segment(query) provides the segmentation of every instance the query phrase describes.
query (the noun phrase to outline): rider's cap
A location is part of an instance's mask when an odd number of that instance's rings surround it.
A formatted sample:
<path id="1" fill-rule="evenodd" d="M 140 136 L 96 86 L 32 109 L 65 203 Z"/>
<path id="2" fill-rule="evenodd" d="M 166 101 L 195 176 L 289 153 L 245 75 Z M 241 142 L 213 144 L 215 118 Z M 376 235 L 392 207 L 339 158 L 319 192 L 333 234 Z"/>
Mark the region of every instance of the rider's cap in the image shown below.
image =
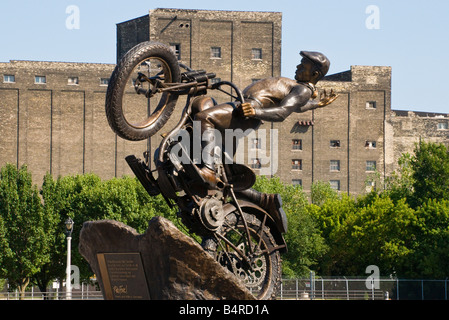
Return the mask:
<path id="1" fill-rule="evenodd" d="M 326 75 L 328 71 L 330 66 L 330 62 L 328 58 L 323 54 L 319 52 L 302 51 L 301 50 L 300 55 L 306 58 L 312 62 L 320 73 L 323 78 Z"/>

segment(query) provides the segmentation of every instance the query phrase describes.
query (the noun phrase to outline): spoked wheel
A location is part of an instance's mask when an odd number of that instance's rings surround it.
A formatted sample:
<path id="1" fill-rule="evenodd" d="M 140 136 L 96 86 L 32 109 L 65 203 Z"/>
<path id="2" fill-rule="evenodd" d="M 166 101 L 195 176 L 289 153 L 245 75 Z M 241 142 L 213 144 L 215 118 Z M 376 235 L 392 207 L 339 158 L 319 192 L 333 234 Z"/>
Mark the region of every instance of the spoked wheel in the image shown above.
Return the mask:
<path id="1" fill-rule="evenodd" d="M 177 58 L 168 46 L 155 42 L 144 42 L 131 49 L 122 59 L 115 69 L 110 79 L 106 97 L 106 114 L 109 123 L 114 132 L 124 139 L 136 141 L 146 139 L 158 132 L 167 122 L 175 107 L 178 95 L 167 92 L 162 93 L 158 90 L 180 81 L 180 72 Z"/>
<path id="2" fill-rule="evenodd" d="M 226 240 L 219 237 L 218 243 L 214 240 L 210 238 L 205 240 L 203 246 L 208 248 L 209 253 L 211 248 L 215 248 L 214 256 L 219 263 L 233 273 L 248 289 L 258 299 L 262 300 L 275 298 L 276 291 L 281 282 L 281 258 L 278 250 L 272 250 L 276 245 L 275 241 L 268 227 L 263 225 L 261 221 L 256 217 L 247 213 L 244 213 L 250 237 L 248 240 L 246 229 L 242 219 L 238 212 L 232 212 L 226 216 L 221 234 Z M 210 242 L 215 242 L 212 247 Z"/>

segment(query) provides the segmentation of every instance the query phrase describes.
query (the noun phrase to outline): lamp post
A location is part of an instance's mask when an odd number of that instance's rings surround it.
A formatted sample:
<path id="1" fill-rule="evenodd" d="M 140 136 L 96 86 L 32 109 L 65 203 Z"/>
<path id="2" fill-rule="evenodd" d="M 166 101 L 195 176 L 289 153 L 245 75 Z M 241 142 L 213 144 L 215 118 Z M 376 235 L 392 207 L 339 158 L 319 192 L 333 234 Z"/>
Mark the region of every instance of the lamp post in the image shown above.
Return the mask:
<path id="1" fill-rule="evenodd" d="M 73 229 L 74 221 L 69 217 L 65 222 L 66 229 L 65 231 L 67 238 L 67 259 L 66 280 L 66 298 L 67 300 L 71 300 L 72 296 L 71 279 L 71 241 L 72 237 L 71 237 Z"/>

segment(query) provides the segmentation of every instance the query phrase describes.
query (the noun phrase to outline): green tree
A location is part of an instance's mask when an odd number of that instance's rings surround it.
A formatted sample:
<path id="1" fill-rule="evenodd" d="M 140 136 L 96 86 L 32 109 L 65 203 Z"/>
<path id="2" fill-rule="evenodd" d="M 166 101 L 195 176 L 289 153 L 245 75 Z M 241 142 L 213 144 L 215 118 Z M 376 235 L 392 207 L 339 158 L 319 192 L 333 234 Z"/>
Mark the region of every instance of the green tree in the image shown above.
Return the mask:
<path id="1" fill-rule="evenodd" d="M 320 206 L 313 204 L 309 206 L 308 210 L 320 230 L 320 234 L 328 248 L 326 253 L 319 262 L 319 265 L 316 271 L 321 275 L 332 276 L 346 275 L 347 264 L 352 258 L 350 249 L 353 244 L 347 236 L 346 233 L 348 217 L 354 215 L 357 209 L 355 200 L 343 193 L 340 197 L 331 197 L 325 200 Z"/>
<path id="2" fill-rule="evenodd" d="M 387 275 L 394 274 L 402 276 L 407 273 L 409 264 L 414 251 L 415 230 L 417 222 L 415 212 L 405 202 L 404 198 L 395 203 L 389 197 L 383 196 L 379 196 L 372 199 L 372 203 L 368 203 L 358 209 L 347 221 L 347 226 L 346 235 L 353 244 L 353 262 L 351 266 L 348 260 L 348 274 L 362 275 L 365 271 L 365 268 L 369 265 L 377 265 L 380 269 L 382 273 Z"/>
<path id="3" fill-rule="evenodd" d="M 430 199 L 417 210 L 417 217 L 419 220 L 419 227 L 416 233 L 416 253 L 411 264 L 413 267 L 410 273 L 410 277 L 416 277 L 436 279 L 443 279 L 447 277 L 449 273 L 449 266 L 447 262 L 449 255 L 449 200 L 445 199 L 440 200 Z"/>
<path id="4" fill-rule="evenodd" d="M 25 290 L 31 279 L 49 259 L 49 250 L 48 243 L 51 236 L 48 232 L 48 220 L 44 213 L 38 191 L 36 186 L 32 184 L 32 178 L 25 165 L 18 170 L 14 165 L 8 164 L 1 169 L 0 176 L 0 254 L 1 258 L 0 275 L 7 279 L 11 287 L 18 288 L 22 298 Z"/>
<path id="5" fill-rule="evenodd" d="M 385 179 L 385 184 L 384 193 L 388 195 L 393 201 L 397 201 L 401 199 L 405 199 L 409 205 L 414 194 L 414 183 L 412 162 L 413 156 L 409 153 L 404 153 L 398 160 L 398 170 L 394 172 L 390 176 Z"/>
<path id="6" fill-rule="evenodd" d="M 47 176 L 42 187 L 42 193 L 44 201 L 44 210 L 49 213 L 59 214 L 52 244 L 52 264 L 47 264 L 45 270 L 47 274 L 40 273 L 35 283 L 45 283 L 48 279 L 65 278 L 66 244 L 64 229 L 64 221 L 70 216 L 75 223 L 72 235 L 72 263 L 79 267 L 81 280 L 87 281 L 92 275 L 89 265 L 77 250 L 79 243 L 79 235 L 84 222 L 107 219 L 119 221 L 135 228 L 137 232 L 142 233 L 146 231 L 150 219 L 157 214 L 176 221 L 175 210 L 168 207 L 161 196 L 155 197 L 149 196 L 137 179 L 128 177 L 119 178 L 103 181 L 97 176 L 93 174 L 80 175 L 60 177 L 55 181 L 51 176 Z"/>
<path id="7" fill-rule="evenodd" d="M 312 184 L 310 197 L 313 204 L 320 206 L 327 201 L 334 199 L 338 199 L 338 194 L 336 190 L 332 189 L 332 188 L 329 182 L 328 182 L 317 181 Z"/>
<path id="8" fill-rule="evenodd" d="M 65 228 L 64 222 L 65 216 L 64 207 L 67 201 L 68 194 L 61 185 L 63 179 L 54 180 L 50 173 L 44 176 L 43 184 L 40 192 L 43 200 L 43 210 L 48 222 L 47 228 L 48 236 L 49 261 L 42 266 L 39 271 L 32 278 L 32 282 L 38 286 L 41 292 L 46 292 L 49 284 L 56 279 L 61 279 L 65 278 L 66 268 L 66 257 L 67 249 L 66 238 L 63 232 Z"/>
<path id="9" fill-rule="evenodd" d="M 319 261 L 326 251 L 326 247 L 324 241 L 319 232 L 311 215 L 309 214 L 307 209 L 309 205 L 307 197 L 300 186 L 295 186 L 283 184 L 278 177 L 269 179 L 263 176 L 259 176 L 254 187 L 257 191 L 268 193 L 279 193 L 283 201 L 283 208 L 286 213 L 288 221 L 288 231 L 285 235 L 285 239 L 288 247 L 288 252 L 283 255 L 283 275 L 289 277 L 297 277 L 306 276 L 310 269 L 315 269 Z"/>
<path id="10" fill-rule="evenodd" d="M 366 267 L 370 265 L 377 265 L 383 274 L 395 274 L 403 276 L 408 273 L 415 249 L 417 219 L 414 210 L 405 203 L 405 198 L 395 202 L 387 196 L 380 196 L 374 192 L 365 196 L 355 199 L 343 194 L 341 199 L 333 199 L 326 202 L 320 207 L 313 206 L 311 212 L 316 218 L 329 249 L 328 253 L 320 263 L 320 271 L 325 275 L 339 276 L 343 275 L 360 276 L 364 275 Z"/>
<path id="11" fill-rule="evenodd" d="M 414 195 L 412 205 L 413 207 L 417 207 L 427 202 L 428 199 L 449 199 L 449 149 L 443 144 L 420 142 L 415 149 L 415 155 L 412 159 L 411 163 L 413 168 L 413 181 Z"/>

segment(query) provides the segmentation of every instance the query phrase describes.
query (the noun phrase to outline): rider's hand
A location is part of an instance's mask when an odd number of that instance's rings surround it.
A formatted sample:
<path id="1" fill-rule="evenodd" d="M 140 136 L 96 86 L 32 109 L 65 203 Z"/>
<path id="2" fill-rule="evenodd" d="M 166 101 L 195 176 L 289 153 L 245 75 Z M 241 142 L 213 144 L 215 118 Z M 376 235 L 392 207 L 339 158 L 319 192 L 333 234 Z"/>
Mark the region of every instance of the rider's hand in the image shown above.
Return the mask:
<path id="1" fill-rule="evenodd" d="M 243 116 L 246 117 L 254 117 L 256 113 L 255 114 L 255 110 L 252 106 L 251 103 L 244 103 L 240 105 L 240 108 Z"/>
<path id="2" fill-rule="evenodd" d="M 332 89 L 329 95 L 325 92 L 327 91 L 325 89 L 323 94 L 322 92 L 320 95 L 320 100 L 318 103 L 318 107 L 323 107 L 328 105 L 335 101 L 338 97 L 339 95 L 334 93 Z"/>

